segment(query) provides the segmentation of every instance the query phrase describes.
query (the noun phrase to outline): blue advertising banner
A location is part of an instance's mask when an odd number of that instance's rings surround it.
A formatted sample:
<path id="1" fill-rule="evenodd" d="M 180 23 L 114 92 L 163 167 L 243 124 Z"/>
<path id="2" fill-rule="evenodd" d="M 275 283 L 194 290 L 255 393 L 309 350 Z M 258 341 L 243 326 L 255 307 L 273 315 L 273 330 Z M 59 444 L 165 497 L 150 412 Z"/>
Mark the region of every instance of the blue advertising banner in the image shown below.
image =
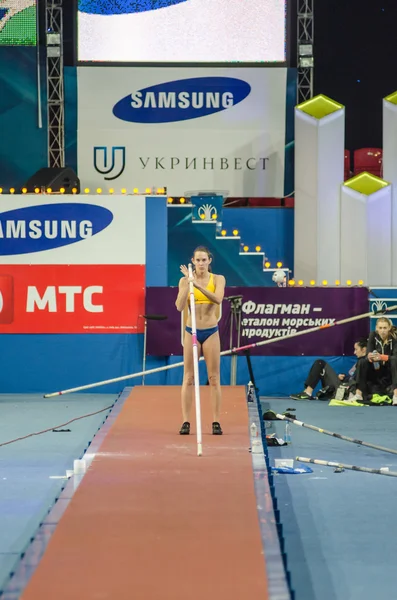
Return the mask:
<path id="1" fill-rule="evenodd" d="M 352 355 L 354 342 L 361 337 L 369 336 L 369 318 L 365 318 L 335 327 L 331 327 L 337 321 L 369 312 L 368 292 L 367 288 L 343 288 L 339 289 L 315 288 L 262 288 L 230 287 L 226 289 L 219 326 L 222 350 L 263 341 L 275 341 L 252 349 L 251 355 L 274 356 L 333 356 Z M 146 315 L 164 315 L 166 320 L 148 320 L 147 329 L 147 354 L 155 356 L 182 355 L 183 317 L 174 307 L 178 291 L 177 287 L 148 287 L 146 291 Z M 232 305 L 241 305 L 240 344 L 237 337 L 238 323 L 231 309 Z M 323 330 L 289 339 L 282 339 L 286 336 L 319 326 L 324 326 Z"/>

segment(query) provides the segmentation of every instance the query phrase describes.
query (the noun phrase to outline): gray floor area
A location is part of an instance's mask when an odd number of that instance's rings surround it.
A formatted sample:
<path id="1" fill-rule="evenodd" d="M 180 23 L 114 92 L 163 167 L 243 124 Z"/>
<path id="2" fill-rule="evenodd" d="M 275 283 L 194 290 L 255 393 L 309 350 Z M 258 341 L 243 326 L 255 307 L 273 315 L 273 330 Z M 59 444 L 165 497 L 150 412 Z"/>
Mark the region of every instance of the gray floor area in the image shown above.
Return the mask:
<path id="1" fill-rule="evenodd" d="M 45 399 L 38 395 L 0 395 L 0 532 L 0 593 L 8 580 L 11 572 L 15 570 L 23 552 L 25 552 L 42 521 L 66 484 L 67 480 L 59 478 L 66 475 L 66 469 L 73 469 L 73 462 L 82 456 L 108 415 L 107 411 L 75 421 L 60 429 L 70 429 L 70 432 L 55 432 L 51 431 L 6 445 L 1 445 L 11 440 L 61 425 L 72 419 L 101 410 L 113 404 L 118 396 L 114 394 L 74 394 L 68 396 Z"/>
<path id="2" fill-rule="evenodd" d="M 314 473 L 301 475 L 283 474 L 275 475 L 275 488 L 285 541 L 288 564 L 296 600 L 386 600 L 397 597 L 397 570 L 395 566 L 397 528 L 394 509 L 397 495 L 397 478 L 349 471 L 335 473 L 333 468 L 309 464 Z M 351 437 L 397 450 L 397 407 L 330 407 L 327 402 L 317 402 L 261 399 L 263 408 L 281 412 L 293 407 L 299 420 Z M 287 447 L 272 447 L 268 449 L 271 466 L 276 457 L 294 458 L 300 456 L 375 468 L 386 467 L 397 472 L 397 455 L 382 452 L 292 425 L 292 445 Z M 267 434 L 275 433 L 282 438 L 285 426 L 283 422 L 273 422 Z"/>
<path id="3" fill-rule="evenodd" d="M 333 468 L 311 465 L 314 473 L 301 475 L 275 475 L 275 484 L 295 600 L 384 600 L 396 597 L 397 571 L 394 567 L 397 528 L 394 516 L 394 505 L 397 494 L 397 478 L 347 471 L 335 473 Z M 100 410 L 115 403 L 116 395 L 88 394 L 73 394 L 53 399 L 45 399 L 39 396 L 0 395 L 0 592 L 4 587 L 41 523 L 66 484 L 66 479 L 56 479 L 65 475 L 66 469 L 72 469 L 74 460 L 82 456 L 107 416 L 108 411 L 73 422 L 64 427 L 72 432 L 55 433 L 51 431 L 3 446 L 4 442 L 35 432 L 61 425 L 71 419 Z M 396 423 L 397 407 L 329 407 L 327 402 L 300 402 L 272 399 L 262 401 L 262 408 L 282 411 L 294 406 L 298 418 L 308 423 L 373 443 L 397 449 Z M 277 457 L 294 457 L 298 455 L 371 467 L 387 467 L 397 472 L 397 456 L 356 445 L 292 425 L 292 445 L 287 447 L 269 448 L 270 463 Z M 285 423 L 273 421 L 269 434 L 274 432 L 283 437 Z"/>

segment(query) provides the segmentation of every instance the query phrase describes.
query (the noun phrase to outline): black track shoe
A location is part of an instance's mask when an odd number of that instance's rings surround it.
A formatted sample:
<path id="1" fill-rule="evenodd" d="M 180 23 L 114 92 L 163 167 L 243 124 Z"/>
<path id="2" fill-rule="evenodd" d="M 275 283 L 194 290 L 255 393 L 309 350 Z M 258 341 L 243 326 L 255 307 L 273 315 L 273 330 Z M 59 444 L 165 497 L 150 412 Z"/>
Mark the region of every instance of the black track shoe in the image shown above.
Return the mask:
<path id="1" fill-rule="evenodd" d="M 182 435 L 189 435 L 190 433 L 190 423 L 188 422 L 184 422 L 179 432 L 181 436 Z"/>
<path id="2" fill-rule="evenodd" d="M 212 425 L 212 434 L 215 435 L 222 435 L 223 433 L 219 422 L 213 422 Z"/>

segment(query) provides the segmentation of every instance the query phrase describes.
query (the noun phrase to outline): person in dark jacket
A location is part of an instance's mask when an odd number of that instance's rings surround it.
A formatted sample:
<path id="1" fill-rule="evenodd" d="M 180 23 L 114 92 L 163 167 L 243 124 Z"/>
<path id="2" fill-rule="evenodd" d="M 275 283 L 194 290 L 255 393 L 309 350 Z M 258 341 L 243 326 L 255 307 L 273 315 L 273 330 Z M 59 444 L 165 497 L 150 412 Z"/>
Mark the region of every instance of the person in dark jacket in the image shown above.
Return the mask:
<path id="1" fill-rule="evenodd" d="M 397 407 L 397 331 L 390 320 L 385 317 L 380 317 L 376 323 L 376 329 L 369 334 L 366 359 L 360 361 L 357 367 L 356 380 L 357 383 L 355 399 L 359 402 L 367 399 L 368 395 L 375 393 L 382 395 L 388 395 L 393 393 L 392 405 Z"/>
<path id="2" fill-rule="evenodd" d="M 300 393 L 291 395 L 290 398 L 297 400 L 314 400 L 313 391 L 321 380 L 322 390 L 328 388 L 325 394 L 325 398 L 333 398 L 338 388 L 342 383 L 349 384 L 349 388 L 354 390 L 356 369 L 357 363 L 345 374 L 337 374 L 330 364 L 322 359 L 317 359 L 313 364 L 306 379 L 304 386 L 304 390 Z M 359 361 L 361 357 L 366 357 L 367 351 L 367 338 L 360 338 L 354 345 L 354 354 Z M 319 397 L 320 391 L 317 397 Z"/>

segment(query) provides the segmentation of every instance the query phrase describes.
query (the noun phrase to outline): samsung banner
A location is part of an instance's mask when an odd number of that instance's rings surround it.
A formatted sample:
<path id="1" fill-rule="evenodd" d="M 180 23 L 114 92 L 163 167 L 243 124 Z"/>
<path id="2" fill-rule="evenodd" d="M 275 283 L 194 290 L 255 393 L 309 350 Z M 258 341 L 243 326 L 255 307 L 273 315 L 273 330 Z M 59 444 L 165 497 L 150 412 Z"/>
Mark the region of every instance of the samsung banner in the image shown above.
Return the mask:
<path id="1" fill-rule="evenodd" d="M 241 297 L 241 313 L 240 346 L 264 342 L 268 342 L 251 350 L 252 355 L 277 356 L 324 356 L 353 355 L 353 344 L 361 337 L 368 336 L 369 330 L 369 318 L 358 320 L 339 326 L 333 327 L 336 321 L 368 312 L 368 290 L 364 288 L 343 288 L 339 289 L 315 288 L 264 288 L 228 287 L 225 293 L 226 297 Z M 183 323 L 183 314 L 176 311 L 175 302 L 179 289 L 175 287 L 163 288 L 149 287 L 146 291 L 146 314 L 161 314 L 167 316 L 167 321 L 148 321 L 147 351 L 150 356 L 182 355 Z M 236 319 L 231 319 L 230 301 L 224 300 L 222 306 L 222 317 L 219 323 L 222 350 L 230 349 L 230 332 L 232 332 L 232 347 L 238 346 Z M 292 335 L 316 327 L 324 330 L 283 340 L 284 336 Z"/>
<path id="2" fill-rule="evenodd" d="M 285 148 L 286 144 L 287 68 L 170 68 L 80 67 L 78 71 L 78 171 L 83 187 L 120 188 L 144 190 L 148 187 L 166 187 L 168 195 L 184 195 L 191 191 L 217 191 L 235 197 L 282 197 L 284 193 Z"/>
<path id="3" fill-rule="evenodd" d="M 143 331 L 143 319 L 145 290 L 146 198 L 137 196 L 132 199 L 124 196 L 99 197 L 26 196 L 2 196 L 0 219 L 0 333 L 137 333 Z"/>

